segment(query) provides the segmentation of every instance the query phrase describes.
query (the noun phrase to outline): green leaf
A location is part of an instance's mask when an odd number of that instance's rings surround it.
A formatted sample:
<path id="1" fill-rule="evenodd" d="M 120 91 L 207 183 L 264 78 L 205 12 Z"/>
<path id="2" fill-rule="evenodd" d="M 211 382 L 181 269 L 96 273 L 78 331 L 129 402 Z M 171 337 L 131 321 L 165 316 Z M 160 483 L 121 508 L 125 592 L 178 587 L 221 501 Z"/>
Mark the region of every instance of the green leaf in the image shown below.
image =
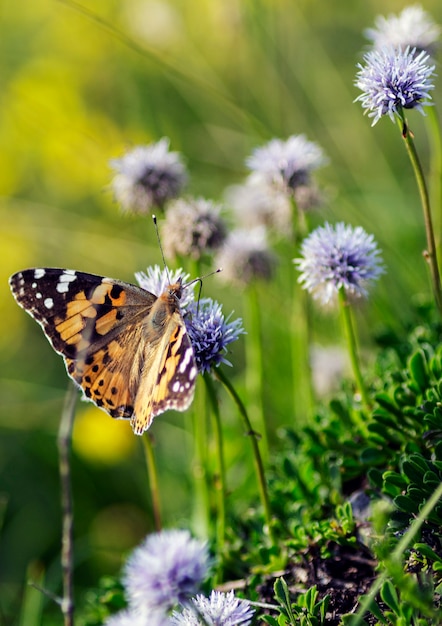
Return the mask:
<path id="1" fill-rule="evenodd" d="M 397 495 L 393 501 L 396 507 L 405 512 L 412 514 L 417 512 L 417 508 L 415 503 L 412 499 L 407 496 L 401 495 Z"/>
<path id="2" fill-rule="evenodd" d="M 417 352 L 413 354 L 409 360 L 409 369 L 412 379 L 416 384 L 420 392 L 423 393 L 427 387 L 429 383 L 429 377 L 427 367 L 426 359 L 424 354 L 422 350 L 418 350 Z"/>
<path id="3" fill-rule="evenodd" d="M 362 462 L 367 465 L 378 465 L 385 462 L 387 457 L 385 451 L 378 448 L 365 448 L 362 452 L 360 457 Z"/>
<path id="4" fill-rule="evenodd" d="M 384 583 L 380 591 L 381 598 L 392 610 L 398 617 L 400 614 L 400 609 L 398 596 L 395 588 L 391 581 L 387 580 Z"/>
<path id="5" fill-rule="evenodd" d="M 388 412 L 400 417 L 401 413 L 399 408 L 393 399 L 386 393 L 382 392 L 375 396 L 375 401 L 384 409 Z M 377 411 L 376 410 L 373 416 L 376 420 L 377 415 Z"/>
<path id="6" fill-rule="evenodd" d="M 268 615 L 262 615 L 264 616 L 260 616 L 260 619 L 271 626 L 281 626 L 279 622 L 276 618 L 273 617 Z"/>
<path id="7" fill-rule="evenodd" d="M 442 566 L 442 558 L 433 551 L 428 545 L 429 544 L 421 543 L 417 543 L 412 547 L 424 556 L 428 558 L 432 561 L 434 561 L 438 563 Z"/>

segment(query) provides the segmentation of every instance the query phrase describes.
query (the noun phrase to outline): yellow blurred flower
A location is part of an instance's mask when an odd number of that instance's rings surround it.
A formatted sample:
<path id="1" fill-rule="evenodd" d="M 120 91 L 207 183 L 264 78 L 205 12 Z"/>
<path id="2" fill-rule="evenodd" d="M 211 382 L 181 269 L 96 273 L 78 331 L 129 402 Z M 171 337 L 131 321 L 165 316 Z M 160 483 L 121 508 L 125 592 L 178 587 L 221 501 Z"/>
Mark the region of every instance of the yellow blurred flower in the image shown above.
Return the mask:
<path id="1" fill-rule="evenodd" d="M 137 439 L 134 435 L 128 421 L 114 420 L 101 410 L 91 405 L 78 412 L 74 425 L 73 438 L 73 447 L 76 453 L 88 460 L 96 463 L 113 464 L 120 462 L 133 454 Z"/>

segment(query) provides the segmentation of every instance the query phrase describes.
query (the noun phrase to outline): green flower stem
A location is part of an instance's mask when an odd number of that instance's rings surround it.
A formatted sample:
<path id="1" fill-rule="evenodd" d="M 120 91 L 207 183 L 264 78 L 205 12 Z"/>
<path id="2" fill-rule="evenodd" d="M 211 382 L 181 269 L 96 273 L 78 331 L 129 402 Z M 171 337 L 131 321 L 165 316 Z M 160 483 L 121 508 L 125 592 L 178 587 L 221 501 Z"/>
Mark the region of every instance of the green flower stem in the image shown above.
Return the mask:
<path id="1" fill-rule="evenodd" d="M 441 130 L 437 108 L 435 107 L 427 107 L 427 114 L 424 119 L 426 123 L 428 140 L 430 145 L 430 162 L 429 185 L 431 204 L 435 213 L 435 234 L 436 244 L 439 254 L 441 251 L 442 208 L 442 143 Z"/>
<path id="2" fill-rule="evenodd" d="M 400 117 L 398 121 L 409 157 L 414 171 L 419 191 L 424 218 L 427 242 L 427 249 L 425 253 L 425 257 L 429 265 L 434 294 L 436 305 L 442 316 L 442 295 L 440 277 L 437 259 L 437 254 L 428 192 L 422 168 L 415 146 L 413 139 L 408 127 L 403 110 L 400 108 Z"/>
<path id="3" fill-rule="evenodd" d="M 162 529 L 161 512 L 159 485 L 158 476 L 155 459 L 152 440 L 150 434 L 146 432 L 143 436 L 142 439 L 148 473 L 148 474 L 153 512 L 154 516 L 155 528 L 157 532 Z"/>
<path id="4" fill-rule="evenodd" d="M 207 389 L 207 393 L 212 409 L 215 427 L 214 431 L 216 443 L 217 469 L 217 474 L 215 484 L 217 503 L 216 537 L 218 560 L 218 565 L 217 576 L 218 580 L 222 579 L 222 557 L 224 553 L 225 537 L 225 525 L 226 515 L 225 511 L 226 495 L 226 478 L 223 443 L 223 434 L 221 420 L 219 410 L 219 405 L 215 387 L 212 379 L 209 373 L 205 372 L 203 378 Z"/>
<path id="5" fill-rule="evenodd" d="M 293 297 L 291 307 L 291 339 L 293 390 L 294 414 L 298 425 L 307 424 L 312 416 L 315 404 L 315 397 L 310 359 L 311 333 L 311 327 L 310 304 L 307 291 L 295 280 L 293 287 Z"/>
<path id="6" fill-rule="evenodd" d="M 248 402 L 248 412 L 262 437 L 262 452 L 264 460 L 268 460 L 268 427 L 265 419 L 264 408 L 263 379 L 264 375 L 263 368 L 263 361 L 261 328 L 260 300 L 257 290 L 257 286 L 252 284 L 245 291 L 244 305 L 245 321 L 245 326 L 248 332 L 245 336 L 246 368 L 246 383 Z"/>
<path id="7" fill-rule="evenodd" d="M 315 404 L 315 397 L 310 358 L 311 337 L 312 335 L 310 302 L 307 293 L 296 280 L 296 275 L 291 267 L 292 281 L 291 324 L 290 334 L 291 340 L 292 370 L 293 383 L 292 387 L 294 394 L 293 398 L 294 414 L 298 424 L 306 424 L 313 412 Z M 304 211 L 300 211 L 293 197 L 291 200 L 295 250 L 295 257 L 300 257 L 300 247 L 309 230 L 307 217 Z"/>
<path id="8" fill-rule="evenodd" d="M 243 420 L 245 426 L 246 432 L 250 437 L 252 446 L 261 502 L 264 510 L 264 514 L 269 535 L 273 544 L 276 545 L 273 529 L 271 511 L 262 459 L 259 448 L 258 441 L 258 435 L 252 428 L 245 406 L 231 383 L 221 368 L 215 368 L 214 373 L 218 379 L 225 387 L 231 396 L 235 403 Z"/>
<path id="9" fill-rule="evenodd" d="M 210 498 L 208 486 L 207 458 L 208 444 L 207 419 L 207 390 L 205 386 L 197 385 L 196 394 L 193 406 L 194 456 L 192 466 L 192 473 L 194 489 L 194 502 L 193 519 L 196 532 L 198 536 L 205 538 L 209 535 L 210 519 Z"/>
<path id="10" fill-rule="evenodd" d="M 341 307 L 344 330 L 346 336 L 351 365 L 358 389 L 361 395 L 363 403 L 368 411 L 371 409 L 371 403 L 361 372 L 357 347 L 356 336 L 354 330 L 351 308 L 347 299 L 344 289 L 342 287 L 338 293 L 339 300 Z"/>
<path id="11" fill-rule="evenodd" d="M 63 587 L 63 595 L 61 603 L 61 607 L 64 619 L 64 626 L 74 626 L 73 573 L 73 506 L 70 457 L 73 427 L 78 393 L 74 382 L 70 381 L 66 394 L 58 434 L 59 468 L 61 492 L 62 524 L 62 537 L 61 560 Z"/>
<path id="12" fill-rule="evenodd" d="M 194 503 L 193 518 L 197 534 L 203 538 L 208 538 L 211 518 L 210 509 L 210 496 L 208 478 L 208 449 L 209 445 L 208 422 L 208 407 L 207 386 L 198 385 L 193 406 L 194 457 L 192 466 L 193 472 L 194 495 L 195 499 Z M 191 280 L 201 276 L 202 272 L 201 260 L 181 257 L 179 261 L 180 266 L 190 272 Z M 195 297 L 199 300 L 201 293 L 202 286 L 200 282 L 195 291 Z"/>
<path id="13" fill-rule="evenodd" d="M 442 498 L 442 482 L 427 501 L 420 511 L 418 516 L 412 521 L 409 528 L 398 543 L 390 558 L 392 563 L 400 564 L 402 556 L 407 549 L 412 545 L 420 529 L 434 508 Z M 387 567 L 380 576 L 374 582 L 369 592 L 364 598 L 357 613 L 351 622 L 351 626 L 357 626 L 364 623 L 363 618 L 364 614 L 368 611 L 370 606 L 374 601 L 382 586 L 390 574 Z"/>

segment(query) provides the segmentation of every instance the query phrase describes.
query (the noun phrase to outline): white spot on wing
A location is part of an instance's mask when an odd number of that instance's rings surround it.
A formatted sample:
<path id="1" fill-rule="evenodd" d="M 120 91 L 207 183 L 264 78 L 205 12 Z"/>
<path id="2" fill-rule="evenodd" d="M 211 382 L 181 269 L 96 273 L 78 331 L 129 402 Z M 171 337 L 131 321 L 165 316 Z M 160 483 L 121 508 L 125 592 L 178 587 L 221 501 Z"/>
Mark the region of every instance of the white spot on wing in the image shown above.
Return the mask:
<path id="1" fill-rule="evenodd" d="M 44 300 L 44 304 L 47 309 L 51 309 L 54 305 L 54 302 L 52 298 L 49 297 Z M 37 296 L 39 295 L 38 293 Z"/>
<path id="2" fill-rule="evenodd" d="M 188 348 L 185 353 L 183 360 L 182 360 L 178 369 L 179 373 L 184 373 L 190 363 L 193 356 L 193 350 L 190 348 Z"/>
<path id="3" fill-rule="evenodd" d="M 39 292 L 38 291 L 35 295 L 37 299 L 41 299 L 42 298 L 42 294 Z"/>
<path id="4" fill-rule="evenodd" d="M 57 292 L 62 293 L 67 293 L 69 290 L 69 283 L 77 279 L 76 273 L 71 270 L 66 270 L 60 276 L 59 281 L 56 287 Z"/>
<path id="5" fill-rule="evenodd" d="M 193 366 L 190 371 L 189 374 L 189 378 L 191 381 L 195 379 L 197 375 L 198 371 L 196 367 L 194 366 Z"/>
<path id="6" fill-rule="evenodd" d="M 45 270 L 41 268 L 39 268 L 34 270 L 34 278 L 38 280 L 38 279 L 42 278 L 45 274 Z"/>
<path id="7" fill-rule="evenodd" d="M 175 393 L 177 393 L 180 389 L 180 382 L 176 380 L 172 387 L 172 391 Z"/>

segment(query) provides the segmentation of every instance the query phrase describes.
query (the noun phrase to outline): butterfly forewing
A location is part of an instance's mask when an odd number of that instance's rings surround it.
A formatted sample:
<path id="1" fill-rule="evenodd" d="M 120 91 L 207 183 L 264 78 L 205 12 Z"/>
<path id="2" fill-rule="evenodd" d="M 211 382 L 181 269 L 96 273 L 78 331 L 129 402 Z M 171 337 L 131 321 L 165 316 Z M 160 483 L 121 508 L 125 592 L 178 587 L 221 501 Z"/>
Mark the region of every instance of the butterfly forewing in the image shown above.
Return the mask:
<path id="1" fill-rule="evenodd" d="M 63 355 L 68 373 L 94 403 L 114 417 L 130 418 L 135 432 L 140 435 L 150 424 L 154 416 L 170 408 L 185 410 L 192 401 L 196 374 L 193 352 L 178 303 L 181 292 L 181 282 L 170 286 L 160 298 L 139 287 L 113 279 L 71 270 L 42 268 L 25 270 L 12 276 L 10 282 L 13 294 L 17 301 L 41 326 L 55 350 Z"/>

